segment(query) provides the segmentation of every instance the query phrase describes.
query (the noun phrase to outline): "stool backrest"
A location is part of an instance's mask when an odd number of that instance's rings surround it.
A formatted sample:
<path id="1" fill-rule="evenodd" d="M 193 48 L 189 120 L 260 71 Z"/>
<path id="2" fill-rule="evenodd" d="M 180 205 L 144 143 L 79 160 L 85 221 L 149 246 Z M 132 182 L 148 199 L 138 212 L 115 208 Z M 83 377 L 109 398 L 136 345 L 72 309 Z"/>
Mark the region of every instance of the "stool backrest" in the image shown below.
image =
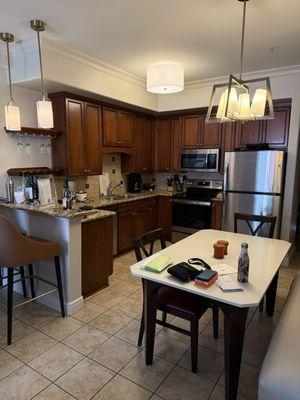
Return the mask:
<path id="1" fill-rule="evenodd" d="M 234 232 L 238 234 L 238 221 L 244 221 L 247 225 L 249 229 L 251 235 L 254 236 L 261 234 L 260 236 L 268 237 L 269 238 L 273 238 L 275 228 L 276 220 L 276 216 L 271 216 L 255 215 L 239 213 L 234 213 Z M 252 226 L 251 222 L 257 222 L 256 227 Z"/>
<path id="2" fill-rule="evenodd" d="M 143 258 L 142 252 L 143 253 L 145 257 L 150 257 L 153 253 L 155 241 L 159 240 L 161 245 L 161 249 L 167 248 L 166 247 L 165 236 L 162 228 L 160 228 L 155 230 L 148 232 L 145 234 L 134 240 L 133 241 L 133 246 L 135 253 L 137 261 L 141 261 Z M 149 248 L 148 249 L 145 247 L 149 246 Z"/>

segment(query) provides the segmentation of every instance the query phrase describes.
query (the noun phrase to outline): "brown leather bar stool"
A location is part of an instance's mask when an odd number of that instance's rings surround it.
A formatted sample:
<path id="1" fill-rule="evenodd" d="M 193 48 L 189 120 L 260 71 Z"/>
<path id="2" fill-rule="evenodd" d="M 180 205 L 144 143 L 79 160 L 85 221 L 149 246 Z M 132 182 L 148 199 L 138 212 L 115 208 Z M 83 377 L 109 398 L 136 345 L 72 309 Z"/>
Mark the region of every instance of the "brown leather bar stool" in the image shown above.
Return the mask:
<path id="1" fill-rule="evenodd" d="M 31 236 L 25 236 L 20 232 L 16 228 L 7 218 L 0 216 L 0 268 L 7 268 L 7 276 L 1 279 L 7 278 L 7 307 L 7 344 L 10 345 L 12 337 L 12 322 L 13 300 L 13 284 L 19 281 L 14 281 L 14 270 L 21 266 L 28 265 L 29 271 L 29 276 L 21 276 L 21 281 L 30 280 L 32 297 L 29 301 L 35 300 L 34 278 L 41 280 L 57 288 L 59 296 L 62 317 L 65 317 L 65 313 L 59 256 L 60 248 L 58 244 L 35 237 Z M 54 259 L 57 281 L 57 286 L 52 283 L 34 275 L 32 264 L 41 261 L 50 259 Z M 50 293 L 55 290 L 39 295 L 38 298 Z"/>

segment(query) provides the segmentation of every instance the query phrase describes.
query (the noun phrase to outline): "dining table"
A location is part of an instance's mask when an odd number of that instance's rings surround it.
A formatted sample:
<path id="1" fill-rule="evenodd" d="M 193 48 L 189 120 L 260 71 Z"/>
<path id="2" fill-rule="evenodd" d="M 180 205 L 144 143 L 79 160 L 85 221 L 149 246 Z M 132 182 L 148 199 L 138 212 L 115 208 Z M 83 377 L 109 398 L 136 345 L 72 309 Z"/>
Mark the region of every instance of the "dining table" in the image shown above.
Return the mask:
<path id="1" fill-rule="evenodd" d="M 247 283 L 238 283 L 242 290 L 233 292 L 223 292 L 216 283 L 207 288 L 197 285 L 192 281 L 183 283 L 169 274 L 167 268 L 159 273 L 145 269 L 145 259 L 131 266 L 131 273 L 143 280 L 144 296 L 145 333 L 146 344 L 145 348 L 146 360 L 146 365 L 152 364 L 153 360 L 157 306 L 157 291 L 164 285 L 195 294 L 199 297 L 199 302 L 208 302 L 219 307 L 224 315 L 225 382 L 225 400 L 233 400 L 237 398 L 239 378 L 245 331 L 249 308 L 257 307 L 265 295 L 266 301 L 266 314 L 271 317 L 274 312 L 279 269 L 289 251 L 291 244 L 283 240 L 266 238 L 210 229 L 203 229 L 163 249 L 159 253 L 169 256 L 172 265 L 182 262 L 186 262 L 191 258 L 200 258 L 210 265 L 212 269 L 219 264 L 226 264 L 233 268 L 235 272 L 229 275 L 233 281 L 237 282 L 238 261 L 242 242 L 248 243 L 249 265 L 249 278 Z M 229 242 L 227 255 L 221 260 L 213 258 L 213 245 L 219 240 L 225 240 Z"/>

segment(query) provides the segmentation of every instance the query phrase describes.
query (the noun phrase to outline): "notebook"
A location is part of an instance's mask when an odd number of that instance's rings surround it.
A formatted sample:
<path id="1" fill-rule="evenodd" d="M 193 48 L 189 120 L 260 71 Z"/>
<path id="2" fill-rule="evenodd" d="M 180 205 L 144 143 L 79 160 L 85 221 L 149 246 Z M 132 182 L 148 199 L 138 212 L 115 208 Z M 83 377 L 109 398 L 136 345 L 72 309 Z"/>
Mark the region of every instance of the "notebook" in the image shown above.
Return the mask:
<path id="1" fill-rule="evenodd" d="M 235 281 L 229 276 L 227 275 L 222 275 L 224 276 L 219 276 L 219 278 L 216 283 L 219 286 L 222 291 L 227 292 L 243 291 L 244 289 Z"/>
<path id="2" fill-rule="evenodd" d="M 159 273 L 160 272 L 162 271 L 171 264 L 171 260 L 169 256 L 158 254 L 160 255 L 158 255 L 147 262 L 147 260 L 143 265 L 145 270 L 146 270 Z"/>

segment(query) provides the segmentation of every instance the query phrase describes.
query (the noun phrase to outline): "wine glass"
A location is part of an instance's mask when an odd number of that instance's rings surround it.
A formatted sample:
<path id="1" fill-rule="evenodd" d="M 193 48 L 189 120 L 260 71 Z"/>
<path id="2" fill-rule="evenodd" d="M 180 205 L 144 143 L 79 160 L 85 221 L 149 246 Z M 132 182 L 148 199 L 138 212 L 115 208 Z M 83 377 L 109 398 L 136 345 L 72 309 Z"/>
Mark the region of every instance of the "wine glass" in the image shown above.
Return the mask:
<path id="1" fill-rule="evenodd" d="M 43 143 L 41 144 L 40 145 L 40 153 L 42 154 L 46 154 L 46 147 Z"/>
<path id="2" fill-rule="evenodd" d="M 31 154 L 31 144 L 30 143 L 26 143 L 25 147 L 25 151 L 27 154 Z"/>

